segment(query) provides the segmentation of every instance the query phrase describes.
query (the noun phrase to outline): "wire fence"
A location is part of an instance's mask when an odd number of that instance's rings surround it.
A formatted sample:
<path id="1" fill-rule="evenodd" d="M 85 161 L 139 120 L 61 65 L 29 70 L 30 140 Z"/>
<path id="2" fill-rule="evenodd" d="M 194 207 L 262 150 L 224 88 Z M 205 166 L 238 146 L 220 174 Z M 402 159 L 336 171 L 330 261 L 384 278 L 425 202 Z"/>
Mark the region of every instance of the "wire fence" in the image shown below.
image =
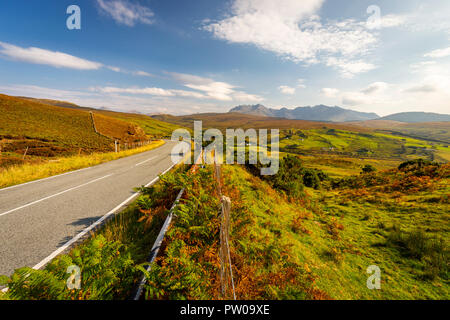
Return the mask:
<path id="1" fill-rule="evenodd" d="M 139 148 L 150 144 L 150 143 L 154 141 L 155 140 L 151 140 L 132 142 L 121 142 L 117 140 L 115 140 L 114 147 L 115 152 L 117 153 L 123 151 Z"/>
<path id="2" fill-rule="evenodd" d="M 221 200 L 221 208 L 220 217 L 221 223 L 219 235 L 220 239 L 219 255 L 220 263 L 221 294 L 223 299 L 232 299 L 236 300 L 236 296 L 232 266 L 229 242 L 230 227 L 231 199 L 222 194 L 221 179 L 221 167 L 217 163 L 215 166 L 215 176 L 217 183 L 218 194 Z"/>

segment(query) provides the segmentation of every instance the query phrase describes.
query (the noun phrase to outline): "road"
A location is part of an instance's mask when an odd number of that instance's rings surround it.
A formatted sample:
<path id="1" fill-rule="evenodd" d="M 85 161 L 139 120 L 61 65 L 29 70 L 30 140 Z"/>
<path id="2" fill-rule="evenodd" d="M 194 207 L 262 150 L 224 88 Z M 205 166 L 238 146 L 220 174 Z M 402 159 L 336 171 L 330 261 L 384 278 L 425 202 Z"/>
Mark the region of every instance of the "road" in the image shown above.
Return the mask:
<path id="1" fill-rule="evenodd" d="M 99 219 L 105 219 L 105 215 L 112 215 L 137 196 L 133 189 L 153 182 L 159 175 L 173 166 L 171 158 L 171 151 L 176 142 L 167 141 L 164 145 L 156 149 L 92 167 L 45 179 L 0 190 L 0 275 L 11 275 L 15 269 L 26 266 L 38 268 L 43 266 L 52 258 L 75 242 L 80 237 L 91 229 L 94 223 L 100 223 Z"/>

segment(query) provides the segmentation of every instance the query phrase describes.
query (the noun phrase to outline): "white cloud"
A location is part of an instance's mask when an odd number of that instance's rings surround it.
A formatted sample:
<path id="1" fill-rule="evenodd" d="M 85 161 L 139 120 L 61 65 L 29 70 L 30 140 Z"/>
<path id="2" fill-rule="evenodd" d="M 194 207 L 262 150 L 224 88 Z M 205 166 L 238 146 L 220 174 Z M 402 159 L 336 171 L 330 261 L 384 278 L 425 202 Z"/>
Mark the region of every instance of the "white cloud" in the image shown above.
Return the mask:
<path id="1" fill-rule="evenodd" d="M 450 56 L 450 47 L 447 47 L 449 48 L 435 50 L 424 55 L 424 57 L 435 58 L 442 58 Z"/>
<path id="2" fill-rule="evenodd" d="M 2 42 L 0 42 L 0 54 L 11 59 L 34 64 L 39 64 L 52 66 L 58 68 L 65 68 L 81 70 L 96 70 L 104 66 L 101 63 L 95 62 L 80 58 L 64 53 L 55 51 L 51 51 L 35 47 L 25 48 Z"/>
<path id="3" fill-rule="evenodd" d="M 340 91 L 338 89 L 334 88 L 324 88 L 321 90 L 321 94 L 324 95 L 329 98 L 333 98 L 337 96 L 338 95 Z"/>
<path id="4" fill-rule="evenodd" d="M 11 95 L 32 97 L 41 98 L 53 99 L 60 100 L 69 100 L 83 96 L 89 95 L 88 93 L 77 91 L 65 90 L 49 88 L 32 85 L 9 85 L 7 86 L 0 86 L 0 89 L 3 93 Z"/>
<path id="5" fill-rule="evenodd" d="M 230 101 L 234 100 L 238 101 L 259 102 L 264 100 L 263 98 L 257 95 L 250 94 L 240 91 L 235 90 L 237 87 L 228 83 L 213 80 L 213 79 L 201 77 L 195 75 L 178 73 L 168 72 L 167 74 L 171 76 L 174 80 L 180 83 L 186 87 L 194 90 L 203 92 L 206 98 L 222 101 Z"/>
<path id="6" fill-rule="evenodd" d="M 112 71 L 116 72 L 120 73 L 118 72 L 124 72 L 121 68 L 112 66 L 111 66 L 106 67 Z"/>
<path id="7" fill-rule="evenodd" d="M 281 86 L 279 87 L 278 88 L 278 89 L 281 93 L 289 95 L 294 95 L 296 91 L 296 89 L 288 86 Z"/>
<path id="8" fill-rule="evenodd" d="M 152 10 L 137 3 L 134 3 L 128 0 L 97 0 L 98 6 L 101 12 L 110 16 L 119 24 L 122 24 L 131 27 L 138 23 L 147 24 L 151 24 L 155 21 L 153 21 L 154 14 Z"/>
<path id="9" fill-rule="evenodd" d="M 297 83 L 297 87 L 301 89 L 305 89 L 306 88 L 305 81 L 307 80 L 303 79 L 298 79 Z"/>
<path id="10" fill-rule="evenodd" d="M 437 89 L 434 85 L 430 84 L 424 84 L 422 85 L 417 85 L 404 90 L 404 92 L 417 93 L 417 92 L 422 93 L 426 93 L 433 92 L 437 91 Z"/>
<path id="11" fill-rule="evenodd" d="M 341 74 L 343 78 L 353 78 L 355 74 L 367 72 L 376 68 L 376 66 L 370 63 L 365 62 L 360 60 L 353 61 L 343 58 L 339 59 L 334 57 L 329 57 L 326 63 L 327 66 L 330 66 L 338 69 Z"/>
<path id="12" fill-rule="evenodd" d="M 232 94 L 232 96 L 234 101 L 243 102 L 261 102 L 265 100 L 263 97 L 257 95 L 245 93 L 245 92 L 238 91 Z"/>
<path id="13" fill-rule="evenodd" d="M 401 15 L 390 14 L 386 15 L 383 15 L 380 20 L 379 24 L 379 28 L 388 28 L 397 27 L 403 25 L 407 22 L 408 18 L 407 16 Z"/>
<path id="14" fill-rule="evenodd" d="M 377 41 L 376 37 L 366 28 L 365 23 L 358 22 L 351 19 L 339 22 L 322 23 L 319 17 L 314 15 L 323 4 L 324 0 L 282 0 L 278 1 L 268 0 L 234 0 L 232 8 L 232 15 L 220 21 L 206 25 L 204 29 L 212 33 L 216 38 L 228 41 L 232 43 L 248 43 L 253 44 L 262 49 L 273 52 L 284 58 L 308 64 L 321 62 L 340 69 L 344 75 L 349 76 L 357 73 L 366 72 L 375 68 L 372 64 L 362 62 L 359 57 L 354 63 L 355 57 L 364 56 Z M 329 59 L 330 55 L 336 56 L 335 60 Z M 341 56 L 346 56 L 348 60 L 342 60 Z"/>
<path id="15" fill-rule="evenodd" d="M 388 87 L 388 84 L 384 82 L 375 82 L 371 84 L 366 88 L 361 91 L 361 92 L 367 95 L 371 95 L 372 94 L 377 93 L 384 90 Z"/>
<path id="16" fill-rule="evenodd" d="M 143 71 L 135 71 L 131 74 L 138 76 L 154 77 L 152 76 L 155 76 L 147 72 Z"/>
<path id="17" fill-rule="evenodd" d="M 136 94 L 150 95 L 161 96 L 173 96 L 175 95 L 172 91 L 159 88 L 151 87 L 153 88 L 134 88 L 136 87 L 130 88 L 106 87 L 94 87 L 96 88 L 91 88 L 92 91 L 96 91 L 104 93 L 115 93 Z"/>

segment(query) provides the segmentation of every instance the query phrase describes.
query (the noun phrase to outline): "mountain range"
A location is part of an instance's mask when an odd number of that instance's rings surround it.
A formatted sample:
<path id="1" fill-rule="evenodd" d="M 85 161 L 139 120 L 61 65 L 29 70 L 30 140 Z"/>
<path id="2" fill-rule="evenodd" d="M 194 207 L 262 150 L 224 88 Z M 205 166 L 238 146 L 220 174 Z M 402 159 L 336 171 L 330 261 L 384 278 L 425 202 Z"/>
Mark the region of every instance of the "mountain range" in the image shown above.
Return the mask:
<path id="1" fill-rule="evenodd" d="M 230 113 L 240 113 L 260 116 L 300 120 L 335 122 L 362 121 L 371 120 L 391 120 L 408 123 L 425 122 L 435 122 L 450 121 L 450 115 L 442 114 L 419 112 L 411 112 L 394 114 L 384 117 L 380 117 L 375 113 L 360 112 L 342 108 L 337 106 L 332 107 L 323 105 L 320 105 L 312 107 L 300 107 L 293 109 L 289 109 L 285 108 L 279 109 L 268 108 L 260 104 L 255 105 L 244 105 L 238 106 L 230 110 Z"/>

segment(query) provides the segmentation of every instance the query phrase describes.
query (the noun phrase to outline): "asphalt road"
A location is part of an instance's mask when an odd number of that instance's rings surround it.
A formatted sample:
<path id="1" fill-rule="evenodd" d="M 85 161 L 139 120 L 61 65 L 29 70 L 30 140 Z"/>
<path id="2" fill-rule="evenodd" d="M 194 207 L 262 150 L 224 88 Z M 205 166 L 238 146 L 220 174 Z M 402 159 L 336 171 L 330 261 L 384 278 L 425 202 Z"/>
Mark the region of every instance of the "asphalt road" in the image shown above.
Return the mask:
<path id="1" fill-rule="evenodd" d="M 35 267 L 42 266 L 56 251 L 60 251 L 77 236 L 107 214 L 113 214 L 135 195 L 133 188 L 149 184 L 162 173 L 172 167 L 171 150 L 176 143 L 168 141 L 164 145 L 156 149 L 89 168 L 9 188 L 0 189 L 0 274 L 11 275 L 17 268 L 26 266 Z"/>

